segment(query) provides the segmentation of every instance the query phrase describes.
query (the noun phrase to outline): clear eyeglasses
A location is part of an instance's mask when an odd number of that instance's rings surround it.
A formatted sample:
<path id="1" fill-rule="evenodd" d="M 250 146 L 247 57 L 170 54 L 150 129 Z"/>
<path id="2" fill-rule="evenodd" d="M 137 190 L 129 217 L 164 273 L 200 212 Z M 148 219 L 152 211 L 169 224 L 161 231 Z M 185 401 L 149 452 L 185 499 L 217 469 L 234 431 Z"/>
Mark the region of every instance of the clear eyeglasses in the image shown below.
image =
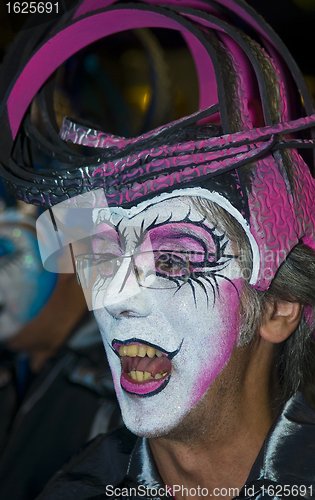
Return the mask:
<path id="1" fill-rule="evenodd" d="M 121 271 L 124 284 L 133 271 L 139 285 L 146 288 L 161 289 L 169 289 L 176 288 L 190 279 L 197 278 L 222 270 L 226 265 L 230 259 L 239 257 L 234 255 L 222 255 L 218 257 L 214 254 L 203 252 L 191 252 L 163 250 L 160 249 L 140 252 L 130 255 L 119 256 L 107 253 L 103 254 L 83 254 L 75 256 L 75 264 L 78 280 L 83 289 L 102 288 L 107 288 L 112 280 Z"/>

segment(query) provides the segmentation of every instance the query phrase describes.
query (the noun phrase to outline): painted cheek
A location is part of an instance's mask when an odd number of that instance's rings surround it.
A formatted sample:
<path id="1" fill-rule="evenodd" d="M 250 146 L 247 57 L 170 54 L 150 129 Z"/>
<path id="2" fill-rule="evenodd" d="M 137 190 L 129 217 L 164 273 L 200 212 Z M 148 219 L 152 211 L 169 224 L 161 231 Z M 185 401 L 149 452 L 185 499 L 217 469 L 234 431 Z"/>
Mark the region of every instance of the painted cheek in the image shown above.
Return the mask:
<path id="1" fill-rule="evenodd" d="M 194 407 L 199 401 L 230 359 L 231 354 L 238 336 L 238 314 L 239 296 L 241 292 L 242 284 L 242 278 L 232 280 L 237 290 L 229 282 L 225 281 L 220 285 L 220 295 L 221 299 L 217 301 L 217 313 L 220 319 L 221 327 L 216 331 L 209 333 L 209 343 L 205 346 L 209 355 L 200 369 L 200 375 L 193 386 L 191 404 Z"/>

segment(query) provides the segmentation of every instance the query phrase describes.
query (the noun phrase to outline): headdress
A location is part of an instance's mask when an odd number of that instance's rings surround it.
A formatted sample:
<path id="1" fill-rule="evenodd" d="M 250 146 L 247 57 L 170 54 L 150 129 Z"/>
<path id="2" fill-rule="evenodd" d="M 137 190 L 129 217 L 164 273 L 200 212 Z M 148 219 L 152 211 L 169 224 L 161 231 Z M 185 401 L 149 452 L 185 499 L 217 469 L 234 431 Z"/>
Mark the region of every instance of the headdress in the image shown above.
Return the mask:
<path id="1" fill-rule="evenodd" d="M 153 0 L 135 3 L 124 3 L 105 0 L 84 0 L 61 18 L 21 33 L 16 39 L 4 62 L 0 77 L 1 108 L 0 173 L 9 189 L 20 199 L 47 208 L 60 204 L 72 207 L 70 199 L 91 192 L 88 203 L 94 204 L 93 193 L 100 189 L 104 196 L 104 205 L 134 209 L 139 203 L 148 203 L 160 195 L 159 199 L 186 194 L 212 199 L 236 217 L 244 228 L 251 242 L 254 263 L 251 285 L 262 290 L 267 289 L 278 267 L 297 243 L 301 241 L 315 249 L 315 184 L 308 167 L 296 149 L 314 148 L 314 143 L 307 133 L 301 136 L 300 131 L 311 129 L 315 124 L 315 114 L 307 88 L 296 64 L 279 38 L 258 14 L 242 0 L 167 0 L 163 3 Z M 66 118 L 58 135 L 52 111 L 51 87 L 55 70 L 75 53 L 104 37 L 126 30 L 144 28 L 165 28 L 180 32 L 193 56 L 199 80 L 200 110 L 194 114 L 145 132 L 137 138 L 126 138 Z M 33 169 L 36 150 L 53 160 L 49 168 Z M 31 103 L 37 94 L 37 108 L 45 134 L 31 120 Z M 65 141 L 89 147 L 89 156 L 70 148 Z M 52 226 L 57 229 L 51 210 Z"/>

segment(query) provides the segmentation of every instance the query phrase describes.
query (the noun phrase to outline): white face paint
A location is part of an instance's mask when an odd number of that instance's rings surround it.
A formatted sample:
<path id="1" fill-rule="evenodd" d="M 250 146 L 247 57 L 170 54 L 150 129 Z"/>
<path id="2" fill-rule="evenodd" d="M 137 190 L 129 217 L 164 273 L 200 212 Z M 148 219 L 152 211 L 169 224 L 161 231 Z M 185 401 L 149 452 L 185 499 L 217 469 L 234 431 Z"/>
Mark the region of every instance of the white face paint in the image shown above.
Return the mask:
<path id="1" fill-rule="evenodd" d="M 163 257 L 158 271 L 159 277 L 146 288 L 146 280 L 140 285 L 142 268 L 132 267 L 130 258 L 120 259 L 115 273 L 110 279 L 104 273 L 102 283 L 97 282 L 99 290 L 94 292 L 95 315 L 102 334 L 125 424 L 135 434 L 147 436 L 163 435 L 173 429 L 198 402 L 229 359 L 237 336 L 237 310 L 241 285 L 241 271 L 229 240 L 202 217 L 189 201 L 181 199 L 162 201 L 131 218 L 115 214 L 104 220 L 105 211 L 99 210 L 93 245 L 94 252 L 98 254 L 110 253 L 117 256 L 127 255 L 152 249 L 155 256 Z M 178 264 L 184 261 L 188 275 Z M 167 251 L 172 253 L 172 259 L 166 260 Z M 151 266 L 144 260 L 143 268 Z M 183 256 L 185 251 L 188 256 L 188 260 Z"/>
<path id="2" fill-rule="evenodd" d="M 48 272 L 44 271 L 41 262 L 39 254 L 36 236 L 31 228 L 27 229 L 27 226 L 13 222 L 5 223 L 5 214 L 0 225 L 0 341 L 8 341 L 17 335 L 23 326 L 37 314 L 49 297 L 54 286 L 56 280 L 55 276 L 50 277 Z"/>

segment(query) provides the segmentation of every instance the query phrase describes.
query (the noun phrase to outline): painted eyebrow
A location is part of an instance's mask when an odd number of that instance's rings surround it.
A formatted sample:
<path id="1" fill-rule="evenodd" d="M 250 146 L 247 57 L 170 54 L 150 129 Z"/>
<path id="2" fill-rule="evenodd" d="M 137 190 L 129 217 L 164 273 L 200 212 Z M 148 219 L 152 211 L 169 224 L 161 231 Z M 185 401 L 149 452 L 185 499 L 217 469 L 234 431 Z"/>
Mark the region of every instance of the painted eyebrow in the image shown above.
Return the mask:
<path id="1" fill-rule="evenodd" d="M 174 227 L 166 228 L 164 233 L 154 237 L 154 234 L 152 234 L 152 238 L 159 238 L 159 236 L 163 239 L 171 238 L 175 240 L 180 239 L 192 239 L 192 240 L 204 243 L 206 246 L 210 242 L 201 234 L 195 232 L 189 227 L 197 225 L 188 223 L 189 225 L 182 228 Z M 203 226 L 197 226 L 206 231 L 207 235 L 210 233 Z M 187 224 L 184 222 L 174 222 L 173 224 L 179 225 L 182 224 Z M 150 235 L 150 231 L 153 231 L 160 228 L 156 227 L 149 230 L 148 234 Z M 214 237 L 211 231 L 210 235 L 213 242 Z"/>
<path id="2" fill-rule="evenodd" d="M 95 248 L 94 245 L 101 245 L 102 243 L 107 241 L 110 245 L 116 245 L 122 253 L 123 251 L 119 234 L 116 227 L 109 221 L 104 219 L 94 228 L 90 234 L 92 248 Z M 99 227 L 103 224 L 107 225 L 111 229 L 108 231 L 101 231 Z"/>
<path id="3" fill-rule="evenodd" d="M 120 224 L 124 221 L 124 217 L 120 217 L 122 218 L 115 224 L 110 221 L 111 220 L 105 219 L 101 220 L 91 233 L 91 236 L 93 240 L 99 239 L 105 241 L 106 239 L 114 241 L 114 233 L 115 235 L 120 249 L 123 253 L 126 250 L 129 237 L 127 231 L 127 227 L 123 228 L 120 232 Z M 135 227 L 133 228 L 134 232 L 136 247 L 143 242 L 144 238 L 147 233 L 144 229 L 144 219 L 139 228 Z M 110 227 L 113 231 L 96 233 L 100 229 L 98 229 L 103 223 Z M 139 229 L 139 233 L 137 235 L 137 229 Z"/>
<path id="4" fill-rule="evenodd" d="M 190 218 L 191 212 L 191 208 L 189 208 L 189 212 L 181 220 L 172 220 L 173 216 L 172 212 L 167 219 L 157 224 L 157 222 L 159 215 L 145 228 L 145 219 L 143 219 L 141 225 L 133 227 L 135 240 L 134 242 L 136 246 L 140 246 L 143 242 L 146 235 L 152 230 L 172 223 L 177 224 L 186 223 L 203 228 L 211 237 L 216 248 L 218 244 L 223 240 L 225 233 L 218 235 L 215 234 L 216 227 L 214 225 L 212 228 L 203 223 L 207 220 L 205 215 L 200 221 L 192 221 Z M 125 218 L 123 216 L 115 225 L 108 220 L 101 220 L 98 225 L 98 226 L 93 229 L 91 236 L 100 237 L 100 235 L 96 235 L 95 232 L 100 225 L 104 223 L 111 227 L 116 233 L 120 248 L 125 251 L 127 244 L 127 228 L 123 228 L 123 230 L 119 232 L 119 227 Z M 184 232 L 175 234 L 175 231 L 170 230 L 173 234 L 167 235 L 172 238 L 177 239 L 188 237 L 200 243 L 206 249 L 206 245 L 210 243 L 205 239 L 201 238 L 188 232 Z"/>
<path id="5" fill-rule="evenodd" d="M 203 222 L 207 221 L 205 216 L 199 221 L 193 221 L 190 219 L 191 209 L 188 213 L 183 219 L 176 221 L 172 221 L 172 213 L 166 221 L 156 224 L 158 217 L 158 215 L 154 220 L 147 228 L 148 233 L 152 230 L 159 227 L 173 223 L 178 224 L 186 223 L 190 225 L 200 227 L 208 234 L 212 241 L 211 242 L 214 246 L 215 254 L 208 254 L 214 256 L 217 263 L 222 257 L 229 258 L 234 258 L 234 255 L 224 254 L 226 247 L 230 240 L 224 231 L 216 235 L 217 230 L 216 226 L 210 227 Z M 192 234 L 188 231 L 182 234 L 179 238 L 183 236 L 192 240 L 201 245 L 206 253 L 208 252 L 209 240 L 203 237 L 199 234 Z M 178 239 L 175 231 L 169 237 L 173 239 Z"/>
<path id="6" fill-rule="evenodd" d="M 211 237 L 213 242 L 216 247 L 222 241 L 226 235 L 225 232 L 219 234 L 215 234 L 216 226 L 210 227 L 203 223 L 207 220 L 205 216 L 199 221 L 193 221 L 190 219 L 191 209 L 188 213 L 184 218 L 176 221 L 172 220 L 173 215 L 171 213 L 168 219 L 160 223 L 156 223 L 159 216 L 158 215 L 146 229 L 145 227 L 145 234 L 150 232 L 152 230 L 171 223 L 178 224 L 186 223 L 195 226 L 200 227 L 206 231 Z M 183 237 L 189 237 L 196 240 L 205 244 L 206 245 L 210 243 L 205 239 L 201 238 L 201 234 L 197 236 L 190 233 L 189 230 L 186 234 L 183 230 L 183 234 L 180 236 L 178 238 Z M 169 235 L 173 238 L 177 238 L 177 234 L 176 236 L 174 230 L 172 235 Z M 229 240 L 228 236 L 226 240 Z"/>
<path id="7" fill-rule="evenodd" d="M 178 252 L 178 250 L 170 248 L 166 248 L 170 245 L 175 245 L 176 240 L 180 243 L 181 240 L 185 240 L 187 245 L 192 246 L 196 245 L 203 250 L 203 253 L 208 253 L 208 248 L 211 244 L 204 238 L 198 236 L 200 235 L 195 235 L 181 231 L 180 233 L 166 234 L 165 236 L 161 236 L 161 241 L 162 239 L 160 251 L 170 251 L 176 253 L 184 253 L 191 252 L 198 253 L 198 251 L 189 250 L 189 249 L 184 252 Z M 217 248 L 216 241 L 212 240 L 213 251 L 210 255 L 217 255 Z M 156 244 L 155 243 L 155 239 L 153 236 L 151 240 L 152 245 Z M 190 244 L 187 240 L 191 240 Z M 159 240 L 158 236 L 156 239 Z"/>
<path id="8" fill-rule="evenodd" d="M 141 225 L 139 226 L 130 226 L 133 230 L 134 240 L 133 242 L 137 248 L 139 246 L 143 243 L 145 237 L 148 232 L 149 231 L 145 229 L 145 221 L 143 218 Z M 123 220 L 123 218 L 118 222 L 116 227 L 119 235 L 119 237 L 123 251 L 125 251 L 126 250 L 129 236 L 127 232 L 127 227 L 123 228 L 123 230 L 119 232 L 119 227 L 121 223 Z"/>
<path id="9" fill-rule="evenodd" d="M 99 221 L 97 225 L 95 225 L 90 234 L 91 237 L 95 235 L 97 236 L 97 232 L 102 224 L 106 224 L 108 226 L 116 232 L 117 232 L 117 228 L 116 225 L 115 225 L 107 219 L 103 219 Z M 122 221 L 120 220 L 118 224 Z"/>

